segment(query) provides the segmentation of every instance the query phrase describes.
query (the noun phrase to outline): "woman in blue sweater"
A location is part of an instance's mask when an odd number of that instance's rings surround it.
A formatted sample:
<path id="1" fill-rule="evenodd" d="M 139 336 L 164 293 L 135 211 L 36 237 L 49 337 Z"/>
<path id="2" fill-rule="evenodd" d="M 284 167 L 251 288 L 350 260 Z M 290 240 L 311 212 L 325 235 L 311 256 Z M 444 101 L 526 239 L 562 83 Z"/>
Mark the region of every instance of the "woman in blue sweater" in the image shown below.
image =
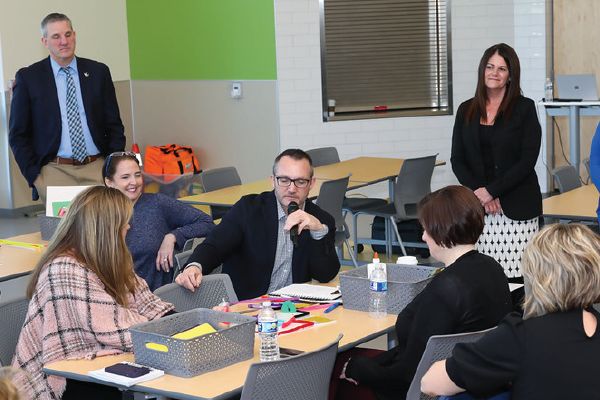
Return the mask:
<path id="1" fill-rule="evenodd" d="M 134 213 L 130 223 L 131 227 L 126 236 L 126 242 L 134 261 L 134 267 L 136 274 L 146 280 L 151 290 L 155 289 L 173 281 L 173 254 L 175 249 L 181 249 L 186 241 L 191 238 L 204 237 L 213 229 L 214 224 L 210 216 L 195 208 L 170 197 L 157 193 L 143 193 L 143 179 L 141 169 L 134 153 L 128 152 L 116 152 L 107 157 L 103 170 L 103 177 L 106 186 L 117 188 L 131 200 L 134 206 Z"/>

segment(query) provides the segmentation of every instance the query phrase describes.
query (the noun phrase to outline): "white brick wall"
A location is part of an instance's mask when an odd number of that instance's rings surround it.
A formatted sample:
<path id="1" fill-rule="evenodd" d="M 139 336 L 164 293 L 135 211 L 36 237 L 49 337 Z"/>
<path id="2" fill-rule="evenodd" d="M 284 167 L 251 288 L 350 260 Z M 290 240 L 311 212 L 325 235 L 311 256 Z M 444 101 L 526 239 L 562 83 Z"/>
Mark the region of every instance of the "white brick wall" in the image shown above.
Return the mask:
<path id="1" fill-rule="evenodd" d="M 392 118 L 354 121 L 321 122 L 321 85 L 319 19 L 319 0 L 275 0 L 276 43 L 279 96 L 280 140 L 281 149 L 292 147 L 310 148 L 336 145 L 342 159 L 364 156 L 413 157 L 439 153 L 438 159 L 449 162 L 452 131 L 454 116 Z M 454 109 L 473 95 L 476 83 L 478 62 L 484 50 L 495 43 L 504 42 L 514 47 L 520 57 L 523 94 L 536 100 L 542 98 L 545 75 L 545 23 L 546 1 L 520 0 L 451 0 L 451 26 Z M 435 170 L 432 183 L 433 190 L 457 182 L 448 164 Z M 367 190 L 371 194 L 384 195 L 388 186 L 380 185 Z M 544 167 L 539 163 L 538 174 L 544 173 Z M 545 191 L 545 174 L 541 179 Z"/>

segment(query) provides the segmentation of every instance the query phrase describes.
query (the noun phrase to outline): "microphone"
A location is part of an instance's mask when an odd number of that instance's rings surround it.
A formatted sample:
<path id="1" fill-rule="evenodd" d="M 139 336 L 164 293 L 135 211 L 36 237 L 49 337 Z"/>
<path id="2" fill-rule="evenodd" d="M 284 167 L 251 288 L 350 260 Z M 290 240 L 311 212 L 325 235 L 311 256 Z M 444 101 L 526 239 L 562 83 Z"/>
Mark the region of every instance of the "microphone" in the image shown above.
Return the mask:
<path id="1" fill-rule="evenodd" d="M 294 247 L 298 247 L 298 242 L 299 238 L 298 233 L 298 225 L 294 225 L 290 230 L 290 237 L 294 246 Z M 288 215 L 298 210 L 300 206 L 295 202 L 293 201 L 289 203 L 288 208 Z"/>

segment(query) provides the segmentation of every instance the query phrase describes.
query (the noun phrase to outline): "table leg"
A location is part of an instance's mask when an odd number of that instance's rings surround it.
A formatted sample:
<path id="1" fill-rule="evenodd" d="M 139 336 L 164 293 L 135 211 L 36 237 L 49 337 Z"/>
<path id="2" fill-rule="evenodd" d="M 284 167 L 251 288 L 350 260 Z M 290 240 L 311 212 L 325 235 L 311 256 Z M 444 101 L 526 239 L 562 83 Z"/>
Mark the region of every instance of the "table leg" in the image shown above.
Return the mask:
<path id="1" fill-rule="evenodd" d="M 580 156 L 580 111 L 579 106 L 572 105 L 568 108 L 570 108 L 570 117 L 569 115 L 570 123 L 570 162 L 576 169 L 579 174 Z"/>

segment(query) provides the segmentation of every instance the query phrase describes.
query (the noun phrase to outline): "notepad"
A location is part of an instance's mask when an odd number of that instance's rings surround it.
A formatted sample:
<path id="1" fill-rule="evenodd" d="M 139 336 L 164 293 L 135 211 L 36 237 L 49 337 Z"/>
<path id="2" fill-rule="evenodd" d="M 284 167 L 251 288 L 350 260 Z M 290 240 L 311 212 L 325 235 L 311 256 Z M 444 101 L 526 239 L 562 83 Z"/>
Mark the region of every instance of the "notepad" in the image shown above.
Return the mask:
<path id="1" fill-rule="evenodd" d="M 120 385 L 129 387 L 138 383 L 154 379 L 164 375 L 164 371 L 129 362 L 121 362 L 110 367 L 120 366 L 125 367 L 129 366 L 133 369 L 138 369 L 142 368 L 148 371 L 139 376 L 129 377 L 120 373 L 113 373 L 105 371 L 105 368 L 88 372 L 88 375 L 94 378 L 104 381 L 116 383 Z"/>
<path id="2" fill-rule="evenodd" d="M 308 284 L 293 284 L 268 294 L 272 296 L 289 297 L 297 297 L 302 300 L 315 301 L 324 301 L 328 302 L 341 298 L 341 293 L 337 287 L 323 286 Z"/>

